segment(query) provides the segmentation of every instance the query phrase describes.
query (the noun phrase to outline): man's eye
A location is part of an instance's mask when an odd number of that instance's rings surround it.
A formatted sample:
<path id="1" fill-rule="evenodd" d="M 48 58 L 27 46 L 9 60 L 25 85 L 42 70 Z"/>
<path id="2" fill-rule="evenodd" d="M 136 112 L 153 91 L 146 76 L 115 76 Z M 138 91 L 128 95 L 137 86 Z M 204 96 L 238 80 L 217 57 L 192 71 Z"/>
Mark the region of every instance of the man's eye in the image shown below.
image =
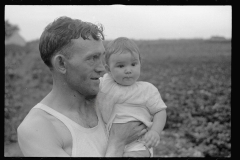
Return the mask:
<path id="1" fill-rule="evenodd" d="M 92 57 L 94 61 L 95 60 L 96 60 L 100 57 L 97 55 L 95 55 Z"/>
<path id="2" fill-rule="evenodd" d="M 131 65 L 134 66 L 138 64 L 134 63 Z"/>
<path id="3" fill-rule="evenodd" d="M 97 61 L 100 57 L 99 55 L 95 55 L 93 56 L 92 56 L 87 59 L 90 64 L 94 64 L 96 60 Z"/>

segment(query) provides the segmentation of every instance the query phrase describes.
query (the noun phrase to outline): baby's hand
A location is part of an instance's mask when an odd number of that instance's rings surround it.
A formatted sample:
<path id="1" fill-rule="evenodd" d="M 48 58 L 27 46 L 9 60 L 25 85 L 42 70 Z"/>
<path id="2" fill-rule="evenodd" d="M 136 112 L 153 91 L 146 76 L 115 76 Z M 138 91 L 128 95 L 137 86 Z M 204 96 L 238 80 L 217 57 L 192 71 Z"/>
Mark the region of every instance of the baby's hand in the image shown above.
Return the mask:
<path id="1" fill-rule="evenodd" d="M 149 148 L 153 147 L 157 147 L 160 141 L 160 137 L 158 133 L 157 132 L 153 130 L 149 130 L 144 136 L 143 139 L 144 142 L 145 140 L 145 145 Z"/>

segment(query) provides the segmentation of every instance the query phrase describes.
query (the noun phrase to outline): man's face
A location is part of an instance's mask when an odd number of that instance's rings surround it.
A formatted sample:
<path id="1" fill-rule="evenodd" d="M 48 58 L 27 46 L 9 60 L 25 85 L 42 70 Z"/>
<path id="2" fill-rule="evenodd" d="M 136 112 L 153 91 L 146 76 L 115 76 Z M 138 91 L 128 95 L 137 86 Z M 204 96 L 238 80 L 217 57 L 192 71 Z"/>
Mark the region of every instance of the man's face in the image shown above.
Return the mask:
<path id="1" fill-rule="evenodd" d="M 110 73 L 115 81 L 119 84 L 126 86 L 132 85 L 132 84 L 136 82 L 140 75 L 140 71 L 141 63 L 140 65 L 139 55 L 136 53 L 124 52 L 126 53 L 120 53 L 112 54 L 109 59 L 109 65 Z"/>
<path id="2" fill-rule="evenodd" d="M 73 44 L 73 45 L 70 50 L 72 55 L 67 61 L 67 65 L 66 79 L 67 83 L 71 89 L 76 91 L 85 96 L 92 96 L 97 94 L 99 90 L 99 84 L 100 82 L 99 77 L 103 75 L 104 69 L 101 59 L 103 54 L 105 51 L 102 41 L 97 41 L 91 38 L 90 40 L 84 40 L 81 38 L 77 39 L 72 40 Z"/>

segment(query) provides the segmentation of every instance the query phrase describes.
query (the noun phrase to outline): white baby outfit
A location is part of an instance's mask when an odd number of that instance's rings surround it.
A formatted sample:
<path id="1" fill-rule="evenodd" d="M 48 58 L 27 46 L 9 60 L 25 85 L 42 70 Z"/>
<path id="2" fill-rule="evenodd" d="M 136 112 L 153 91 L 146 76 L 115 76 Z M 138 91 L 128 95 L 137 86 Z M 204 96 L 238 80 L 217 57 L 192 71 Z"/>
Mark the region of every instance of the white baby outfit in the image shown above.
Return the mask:
<path id="1" fill-rule="evenodd" d="M 116 83 L 107 72 L 103 77 L 100 78 L 100 89 L 99 93 L 97 97 L 97 104 L 99 108 L 106 126 L 109 134 L 112 123 L 125 123 L 131 121 L 139 121 L 143 122 L 146 126 L 150 128 L 152 124 L 154 114 L 166 108 L 167 107 L 163 101 L 157 88 L 153 85 L 151 83 L 139 81 L 130 86 L 123 86 Z M 146 148 L 142 142 L 141 144 L 141 140 L 133 142 L 125 147 L 125 151 L 133 151 L 146 150 Z M 150 151 L 151 155 L 153 151 L 151 147 Z"/>

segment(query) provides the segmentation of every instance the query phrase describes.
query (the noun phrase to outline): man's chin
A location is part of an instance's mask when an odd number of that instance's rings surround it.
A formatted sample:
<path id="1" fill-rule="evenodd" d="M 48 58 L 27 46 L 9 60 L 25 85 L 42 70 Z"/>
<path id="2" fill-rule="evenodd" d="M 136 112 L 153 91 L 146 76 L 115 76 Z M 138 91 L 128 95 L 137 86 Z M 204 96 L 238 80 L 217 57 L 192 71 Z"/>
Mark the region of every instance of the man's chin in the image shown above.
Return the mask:
<path id="1" fill-rule="evenodd" d="M 92 88 L 90 92 L 87 93 L 89 94 L 85 94 L 85 99 L 88 100 L 94 100 L 96 97 L 99 91 L 99 86 Z"/>

